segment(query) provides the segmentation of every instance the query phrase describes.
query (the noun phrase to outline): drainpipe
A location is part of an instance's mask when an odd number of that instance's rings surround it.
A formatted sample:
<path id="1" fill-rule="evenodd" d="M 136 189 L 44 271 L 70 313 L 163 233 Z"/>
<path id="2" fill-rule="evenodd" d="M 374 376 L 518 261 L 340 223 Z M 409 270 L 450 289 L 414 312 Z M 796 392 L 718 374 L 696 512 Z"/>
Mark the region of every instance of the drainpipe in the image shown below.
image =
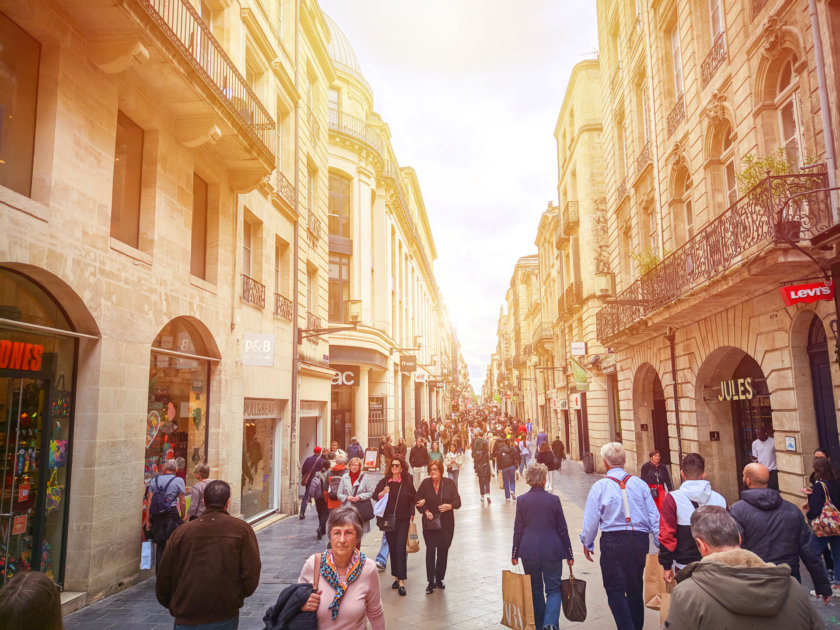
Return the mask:
<path id="1" fill-rule="evenodd" d="M 829 100 L 820 30 L 816 4 L 816 0 L 809 0 L 809 11 L 810 15 L 814 48 L 823 133 L 825 157 L 829 186 L 833 188 L 837 186 L 835 169 L 836 165 L 834 147 L 834 139 L 829 106 Z M 838 211 L 838 190 L 830 191 L 831 198 L 832 223 L 836 224 L 840 219 L 840 211 Z"/>
<path id="2" fill-rule="evenodd" d="M 670 348 L 670 357 L 673 386 L 674 412 L 675 417 L 676 433 L 678 444 L 678 466 L 681 466 L 683 455 L 682 451 L 681 434 L 680 414 L 677 385 L 677 376 L 675 350 L 675 329 L 669 328 L 668 334 L 664 338 L 669 342 Z"/>
<path id="3" fill-rule="evenodd" d="M 292 375 L 290 409 L 290 425 L 289 482 L 290 500 L 295 508 L 291 513 L 297 512 L 297 494 L 296 490 L 297 464 L 296 449 L 298 413 L 298 380 L 299 348 L 298 344 L 299 314 L 299 227 L 300 220 L 299 205 L 300 192 L 299 135 L 300 102 L 298 98 L 295 103 L 295 149 L 294 153 L 295 169 L 294 177 L 295 183 L 295 208 L 296 220 L 294 226 L 293 277 L 293 313 L 292 342 L 293 346 L 292 363 Z M 297 92 L 299 87 L 299 43 L 300 21 L 300 0 L 296 0 L 295 8 L 295 87 Z"/>

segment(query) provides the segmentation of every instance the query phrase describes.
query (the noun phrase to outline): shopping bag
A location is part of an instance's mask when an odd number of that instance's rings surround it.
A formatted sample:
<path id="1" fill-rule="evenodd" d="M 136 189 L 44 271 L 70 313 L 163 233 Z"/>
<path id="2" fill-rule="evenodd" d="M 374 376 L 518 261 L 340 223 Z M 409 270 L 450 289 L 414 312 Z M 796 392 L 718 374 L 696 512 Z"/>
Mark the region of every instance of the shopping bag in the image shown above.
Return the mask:
<path id="1" fill-rule="evenodd" d="M 503 476 L 500 470 L 497 474 L 498 485 L 499 489 L 503 489 L 504 487 Z"/>
<path id="2" fill-rule="evenodd" d="M 373 508 L 373 512 L 375 516 L 380 517 L 384 516 L 385 510 L 387 506 L 388 500 L 388 494 L 385 494 L 383 497 L 376 501 Z"/>
<path id="3" fill-rule="evenodd" d="M 406 553 L 414 553 L 418 552 L 420 548 L 419 537 L 416 526 L 412 521 L 410 524 L 408 536 L 406 544 Z"/>
<path id="4" fill-rule="evenodd" d="M 666 585 L 666 590 L 660 596 L 660 626 L 664 625 L 667 619 L 670 605 L 671 593 L 674 587 L 674 580 L 672 582 Z"/>
<path id="5" fill-rule="evenodd" d="M 565 580 L 561 580 L 561 595 L 562 607 L 565 617 L 571 621 L 580 622 L 585 620 L 587 614 L 585 598 L 586 582 L 582 580 L 575 579 L 570 566 L 570 578 Z"/>
<path id="6" fill-rule="evenodd" d="M 143 541 L 141 545 L 141 553 L 140 570 L 146 570 L 151 569 L 153 561 L 153 545 L 151 541 Z"/>
<path id="7" fill-rule="evenodd" d="M 500 624 L 514 630 L 536 630 L 530 575 L 505 570 L 502 574 L 503 614 Z"/>
<path id="8" fill-rule="evenodd" d="M 652 554 L 647 554 L 646 559 L 644 573 L 644 600 L 645 606 L 654 610 L 660 609 L 661 603 L 661 596 L 665 591 L 666 584 L 663 577 L 663 568 L 658 561 L 658 555 Z"/>

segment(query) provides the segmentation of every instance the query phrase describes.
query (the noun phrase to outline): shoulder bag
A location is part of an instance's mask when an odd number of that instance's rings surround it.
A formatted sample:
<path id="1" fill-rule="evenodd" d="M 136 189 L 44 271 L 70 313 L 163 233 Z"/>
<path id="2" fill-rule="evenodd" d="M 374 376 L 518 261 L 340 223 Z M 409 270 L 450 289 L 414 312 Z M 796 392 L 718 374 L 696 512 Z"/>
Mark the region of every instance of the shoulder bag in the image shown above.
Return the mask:
<path id="1" fill-rule="evenodd" d="M 396 499 L 394 511 L 392 514 L 382 516 L 377 518 L 377 525 L 380 530 L 384 532 L 390 532 L 396 530 L 396 512 L 398 508 L 398 503 L 403 481 L 401 479 Z"/>
<path id="2" fill-rule="evenodd" d="M 814 533 L 818 537 L 826 537 L 840 535 L 840 511 L 832 504 L 827 485 L 821 481 L 819 482 L 823 489 L 825 497 L 825 502 L 819 515 L 811 523 Z"/>
<path id="3" fill-rule="evenodd" d="M 361 500 L 357 502 L 351 503 L 357 510 L 361 518 L 365 522 L 370 521 L 374 516 L 373 505 L 370 499 L 366 500 Z M 365 478 L 363 473 L 358 480 L 354 492 L 354 496 L 358 496 L 358 489 L 361 485 L 362 481 Z"/>

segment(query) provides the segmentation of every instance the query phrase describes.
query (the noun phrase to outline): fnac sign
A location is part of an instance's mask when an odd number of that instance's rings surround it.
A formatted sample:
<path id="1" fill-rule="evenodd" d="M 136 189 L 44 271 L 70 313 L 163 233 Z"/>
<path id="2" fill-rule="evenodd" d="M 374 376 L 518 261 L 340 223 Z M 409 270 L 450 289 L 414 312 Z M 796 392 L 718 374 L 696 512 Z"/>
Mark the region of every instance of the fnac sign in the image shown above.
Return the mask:
<path id="1" fill-rule="evenodd" d="M 786 306 L 790 306 L 801 303 L 812 303 L 822 300 L 833 300 L 834 296 L 834 287 L 832 282 L 816 282 L 812 283 L 795 285 L 779 288 L 780 293 Z"/>
<path id="2" fill-rule="evenodd" d="M 331 385 L 336 386 L 358 386 L 359 382 L 359 366 L 332 366 L 334 369 L 334 375 L 331 382 Z"/>
<path id="3" fill-rule="evenodd" d="M 23 371 L 40 372 L 42 365 L 42 361 L 44 349 L 42 345 L 23 342 L 6 340 L 0 339 L 0 369 L 6 369 Z"/>

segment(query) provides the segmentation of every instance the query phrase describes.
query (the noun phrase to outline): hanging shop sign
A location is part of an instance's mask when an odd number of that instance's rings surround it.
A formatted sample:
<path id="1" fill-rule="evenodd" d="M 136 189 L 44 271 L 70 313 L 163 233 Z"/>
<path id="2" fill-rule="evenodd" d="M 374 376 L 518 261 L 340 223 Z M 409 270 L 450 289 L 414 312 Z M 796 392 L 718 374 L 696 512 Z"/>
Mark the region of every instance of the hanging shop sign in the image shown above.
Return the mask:
<path id="1" fill-rule="evenodd" d="M 400 368 L 401 372 L 412 372 L 416 371 L 416 356 L 410 355 L 400 355 Z"/>
<path id="2" fill-rule="evenodd" d="M 751 377 L 737 379 L 733 379 L 726 381 L 721 381 L 721 391 L 718 397 L 719 402 L 728 401 L 752 400 L 754 392 Z"/>
<path id="3" fill-rule="evenodd" d="M 830 301 L 834 299 L 834 288 L 832 282 L 817 282 L 811 283 L 781 287 L 778 289 L 786 306 L 790 306 L 801 303 L 812 303 L 823 300 Z"/>
<path id="4" fill-rule="evenodd" d="M 428 378 L 427 374 L 423 372 L 415 372 L 414 379 L 415 383 L 423 383 L 427 382 Z"/>
<path id="5" fill-rule="evenodd" d="M 575 410 L 582 410 L 582 393 L 576 393 L 571 395 L 571 408 Z"/>
<path id="6" fill-rule="evenodd" d="M 33 372 L 37 372 L 41 370 L 44 349 L 43 345 L 27 343 L 18 341 L 0 340 L 0 369 L 7 369 Z"/>
<path id="7" fill-rule="evenodd" d="M 359 381 L 360 371 L 358 366 L 333 366 L 335 371 L 331 383 L 334 386 L 358 386 Z"/>
<path id="8" fill-rule="evenodd" d="M 272 334 L 244 334 L 242 348 L 242 364 L 246 366 L 253 366 L 272 367 L 274 364 L 274 352 L 275 336 Z"/>
<path id="9" fill-rule="evenodd" d="M 586 349 L 586 341 L 572 341 L 570 345 L 570 354 L 573 356 L 585 356 L 587 352 Z"/>

